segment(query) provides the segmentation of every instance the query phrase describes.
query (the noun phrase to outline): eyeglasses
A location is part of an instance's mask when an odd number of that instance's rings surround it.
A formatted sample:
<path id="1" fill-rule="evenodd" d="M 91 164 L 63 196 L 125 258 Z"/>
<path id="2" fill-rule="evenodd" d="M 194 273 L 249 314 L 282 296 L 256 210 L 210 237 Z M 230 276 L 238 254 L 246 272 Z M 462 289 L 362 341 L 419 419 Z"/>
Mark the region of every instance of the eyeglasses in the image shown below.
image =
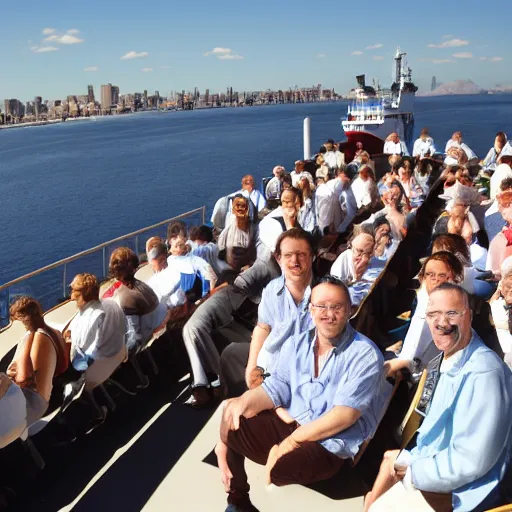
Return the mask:
<path id="1" fill-rule="evenodd" d="M 371 258 L 373 251 L 369 252 L 365 252 L 363 251 L 365 250 L 354 247 L 352 247 L 352 251 L 354 255 L 354 256 L 359 257 Z"/>
<path id="2" fill-rule="evenodd" d="M 433 279 L 437 278 L 440 279 L 447 279 L 448 277 L 449 276 L 445 273 L 426 272 L 424 275 L 426 278 Z"/>
<path id="3" fill-rule="evenodd" d="M 286 260 L 292 259 L 294 255 L 295 256 L 299 259 L 303 260 L 310 256 L 310 253 L 302 252 L 288 252 L 282 254 L 282 258 Z"/>
<path id="4" fill-rule="evenodd" d="M 450 311 L 431 311 L 426 313 L 426 317 L 431 320 L 439 319 L 440 317 L 444 316 L 451 320 L 464 316 L 466 312 L 466 310 L 458 311 L 452 310 Z"/>
<path id="5" fill-rule="evenodd" d="M 346 305 L 342 304 L 336 304 L 332 305 L 322 304 L 318 304 L 310 303 L 313 308 L 318 310 L 322 312 L 331 311 L 338 313 L 344 310 Z"/>

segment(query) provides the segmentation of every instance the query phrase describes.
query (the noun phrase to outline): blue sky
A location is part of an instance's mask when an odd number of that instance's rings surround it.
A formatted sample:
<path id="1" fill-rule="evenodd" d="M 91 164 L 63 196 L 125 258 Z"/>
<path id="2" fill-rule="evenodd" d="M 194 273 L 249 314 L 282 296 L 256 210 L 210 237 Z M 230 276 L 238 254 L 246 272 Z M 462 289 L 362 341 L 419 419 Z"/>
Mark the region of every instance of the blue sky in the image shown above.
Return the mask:
<path id="1" fill-rule="evenodd" d="M 512 11 L 512 0 L 494 0 L 491 9 L 483 8 L 481 0 L 430 0 L 426 2 L 353 2 L 325 0 L 318 3 L 300 0 L 292 2 L 217 2 L 198 0 L 187 2 L 123 0 L 85 0 L 81 2 L 66 0 L 7 0 L 0 36 L 2 47 L 1 63 L 0 98 L 15 97 L 25 101 L 39 94 L 45 99 L 58 99 L 70 94 L 86 94 L 88 84 L 93 84 L 98 97 L 100 84 L 110 82 L 120 86 L 121 93 L 159 90 L 162 95 L 174 90 L 210 87 L 210 91 L 224 91 L 229 84 L 236 90 L 256 90 L 321 84 L 342 93 L 354 86 L 355 75 L 361 73 L 377 78 L 385 85 L 390 83 L 393 55 L 398 44 L 407 52 L 415 82 L 423 89 L 428 89 L 433 75 L 443 82 L 459 79 L 471 79 L 483 88 L 503 84 L 512 85 L 512 69 L 508 49 L 512 48 L 512 32 L 508 26 Z"/>

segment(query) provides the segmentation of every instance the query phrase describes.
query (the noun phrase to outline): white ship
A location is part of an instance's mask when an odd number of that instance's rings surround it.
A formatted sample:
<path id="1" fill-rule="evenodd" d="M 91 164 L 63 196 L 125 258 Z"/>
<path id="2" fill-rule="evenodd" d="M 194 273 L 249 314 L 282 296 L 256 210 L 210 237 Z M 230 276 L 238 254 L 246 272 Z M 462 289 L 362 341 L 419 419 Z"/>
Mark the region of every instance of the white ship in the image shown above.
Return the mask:
<path id="1" fill-rule="evenodd" d="M 412 72 L 405 59 L 405 54 L 398 47 L 395 58 L 396 73 L 394 82 L 389 93 L 384 93 L 379 87 L 375 88 L 365 84 L 365 74 L 357 77 L 359 87 L 355 91 L 355 100 L 348 107 L 347 117 L 342 119 L 342 126 L 347 138 L 345 149 L 346 153 L 352 154 L 356 151 L 356 142 L 361 142 L 365 150 L 374 155 L 382 153 L 385 140 L 389 134 L 396 132 L 409 148 L 412 144 L 414 121 L 414 101 L 417 88 L 412 81 Z"/>

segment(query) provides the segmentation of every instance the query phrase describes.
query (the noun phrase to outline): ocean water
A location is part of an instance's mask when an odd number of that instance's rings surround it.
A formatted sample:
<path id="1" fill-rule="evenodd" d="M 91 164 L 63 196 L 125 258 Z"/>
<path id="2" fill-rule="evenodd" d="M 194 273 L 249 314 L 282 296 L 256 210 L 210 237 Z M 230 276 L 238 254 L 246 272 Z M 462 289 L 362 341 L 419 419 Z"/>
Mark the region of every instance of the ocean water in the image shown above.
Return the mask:
<path id="1" fill-rule="evenodd" d="M 166 113 L 145 113 L 129 116 L 104 117 L 96 120 L 0 131 L 1 236 L 3 249 L 0 253 L 0 284 L 103 242 L 200 206 L 206 205 L 210 211 L 216 199 L 239 188 L 240 178 L 250 172 L 258 180 L 269 175 L 274 165 L 281 164 L 290 169 L 294 161 L 302 157 L 302 126 L 304 117 L 311 116 L 313 151 L 328 138 L 343 140 L 340 119 L 346 110 L 346 104 L 341 102 Z M 512 135 L 512 95 L 432 98 L 418 98 L 416 104 L 416 131 L 427 125 L 440 150 L 455 129 L 462 130 L 466 141 L 480 157 L 485 156 L 497 131 L 503 130 Z"/>

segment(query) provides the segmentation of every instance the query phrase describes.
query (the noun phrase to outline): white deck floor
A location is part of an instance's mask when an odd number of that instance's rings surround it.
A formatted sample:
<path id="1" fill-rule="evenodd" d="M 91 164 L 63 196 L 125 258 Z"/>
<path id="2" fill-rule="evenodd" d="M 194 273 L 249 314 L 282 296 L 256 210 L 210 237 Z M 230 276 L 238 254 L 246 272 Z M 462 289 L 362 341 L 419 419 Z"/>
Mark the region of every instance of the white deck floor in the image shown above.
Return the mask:
<path id="1" fill-rule="evenodd" d="M 142 510 L 146 512 L 157 512 L 174 509 L 184 512 L 211 511 L 223 511 L 226 507 L 226 498 L 218 469 L 202 461 L 213 449 L 218 438 L 221 410 L 220 406 L 213 416 L 157 489 Z M 247 460 L 246 468 L 251 488 L 251 501 L 262 512 L 290 510 L 297 511 L 329 511 L 358 512 L 362 511 L 363 501 L 362 497 L 339 501 L 328 498 L 321 494 L 303 486 L 295 485 L 278 488 L 273 486 L 269 490 L 265 483 L 264 467 Z"/>

